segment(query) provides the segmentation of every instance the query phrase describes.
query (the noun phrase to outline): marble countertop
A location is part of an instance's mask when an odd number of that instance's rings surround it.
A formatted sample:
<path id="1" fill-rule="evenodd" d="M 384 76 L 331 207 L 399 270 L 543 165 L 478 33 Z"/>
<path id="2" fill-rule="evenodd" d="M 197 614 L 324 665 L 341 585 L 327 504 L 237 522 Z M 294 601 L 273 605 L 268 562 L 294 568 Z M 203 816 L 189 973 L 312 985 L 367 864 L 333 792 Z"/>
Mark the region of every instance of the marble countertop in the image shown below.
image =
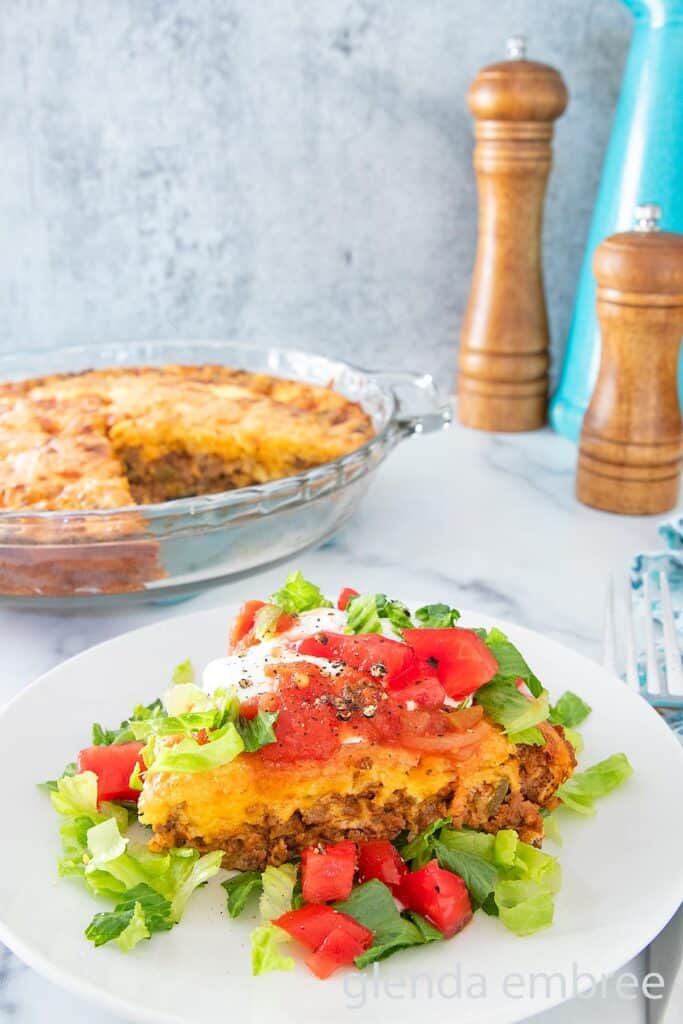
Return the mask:
<path id="1" fill-rule="evenodd" d="M 354 520 L 325 546 L 294 561 L 309 576 L 330 590 L 342 583 L 387 591 L 401 598 L 439 600 L 500 616 L 543 632 L 588 655 L 599 658 L 605 585 L 611 570 L 625 571 L 633 552 L 660 547 L 656 518 L 620 517 L 594 511 L 578 504 L 573 495 L 575 448 L 547 430 L 528 435 L 485 435 L 456 427 L 441 434 L 414 438 L 400 447 L 385 464 Z M 0 615 L 4 667 L 0 679 L 0 705 L 52 665 L 116 634 L 185 611 L 213 607 L 239 599 L 245 595 L 245 582 L 212 590 L 180 608 L 151 607 L 83 615 L 3 610 Z M 44 1024 L 48 1005 L 50 1024 L 115 1024 L 116 1019 L 51 986 L 0 945 L 0 1024 Z M 583 1024 L 614 1021 L 623 1024 L 644 1024 L 647 1018 L 644 999 L 617 999 L 613 978 L 604 993 L 580 1003 Z M 248 587 L 256 595 L 269 592 L 283 578 L 283 567 L 256 577 Z M 543 1024 L 575 1024 L 579 1010 L 571 1002 L 542 1017 Z M 626 969 L 643 974 L 645 954 Z"/>

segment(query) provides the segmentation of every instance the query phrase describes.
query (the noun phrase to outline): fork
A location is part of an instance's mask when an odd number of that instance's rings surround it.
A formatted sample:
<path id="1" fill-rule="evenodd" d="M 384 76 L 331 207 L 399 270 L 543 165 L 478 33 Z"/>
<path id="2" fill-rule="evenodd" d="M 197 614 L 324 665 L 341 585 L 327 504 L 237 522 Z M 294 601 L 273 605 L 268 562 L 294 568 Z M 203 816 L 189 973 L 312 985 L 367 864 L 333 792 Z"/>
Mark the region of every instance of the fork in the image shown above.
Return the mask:
<path id="1" fill-rule="evenodd" d="M 625 588 L 611 577 L 608 584 L 603 637 L 603 662 L 606 668 L 622 676 L 629 688 L 640 694 L 662 714 L 674 730 L 683 738 L 683 672 L 678 634 L 674 614 L 668 577 L 664 571 L 648 571 L 643 576 L 644 629 L 638 630 L 638 614 L 632 598 L 630 582 Z M 617 652 L 620 632 L 625 636 L 625 671 L 619 672 Z M 638 641 L 639 632 L 644 634 L 644 647 L 642 660 Z M 617 627 L 619 618 L 625 624 L 622 632 Z M 658 654 L 663 647 L 663 660 Z"/>
<path id="2" fill-rule="evenodd" d="M 681 655 L 668 577 L 664 571 L 650 571 L 646 570 L 643 576 L 644 629 L 644 664 L 642 670 L 637 641 L 637 617 L 629 578 L 619 587 L 612 575 L 608 582 L 603 639 L 603 662 L 606 668 L 618 674 L 617 657 L 617 617 L 625 618 L 625 671 L 621 673 L 627 685 L 650 702 L 665 719 L 683 743 L 683 671 L 681 667 Z M 648 975 L 664 977 L 666 986 L 665 999 L 661 1002 L 649 1002 L 647 1019 L 658 1024 L 670 1024 L 681 1019 L 680 1011 L 683 998 L 683 911 L 681 908 L 668 925 L 647 948 L 646 959 Z M 657 640 L 660 636 L 663 641 L 664 673 L 660 671 Z M 659 598 L 659 621 L 655 614 L 654 579 L 658 582 Z M 617 600 L 615 590 L 621 591 Z"/>

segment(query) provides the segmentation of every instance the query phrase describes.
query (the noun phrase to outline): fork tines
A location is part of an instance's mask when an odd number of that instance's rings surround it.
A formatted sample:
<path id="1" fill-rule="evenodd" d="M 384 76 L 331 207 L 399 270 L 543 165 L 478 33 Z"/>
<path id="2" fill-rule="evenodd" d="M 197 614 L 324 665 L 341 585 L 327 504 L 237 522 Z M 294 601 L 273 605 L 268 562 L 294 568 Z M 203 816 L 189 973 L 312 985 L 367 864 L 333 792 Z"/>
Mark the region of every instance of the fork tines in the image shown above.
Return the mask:
<path id="1" fill-rule="evenodd" d="M 683 709 L 683 673 L 679 633 L 677 628 L 669 582 L 666 572 L 659 570 L 650 570 L 645 565 L 642 575 L 642 587 L 633 587 L 629 578 L 621 586 L 611 578 L 608 588 L 605 617 L 603 660 L 606 666 L 624 677 L 628 687 L 639 693 L 660 709 Z M 623 652 L 623 666 L 619 656 L 620 648 Z"/>

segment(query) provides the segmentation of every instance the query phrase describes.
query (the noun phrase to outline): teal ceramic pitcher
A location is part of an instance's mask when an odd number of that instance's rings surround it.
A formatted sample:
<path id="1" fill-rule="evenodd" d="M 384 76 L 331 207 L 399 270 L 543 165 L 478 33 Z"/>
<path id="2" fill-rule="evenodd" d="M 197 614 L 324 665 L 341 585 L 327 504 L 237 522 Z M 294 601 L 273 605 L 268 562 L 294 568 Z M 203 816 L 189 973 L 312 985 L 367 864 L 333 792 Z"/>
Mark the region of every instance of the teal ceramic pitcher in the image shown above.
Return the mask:
<path id="1" fill-rule="evenodd" d="M 593 390 L 600 359 L 600 347 L 595 305 L 595 283 L 592 271 L 594 250 L 607 235 L 632 228 L 634 207 L 642 203 L 656 203 L 663 209 L 662 229 L 683 232 L 683 0 L 622 0 L 635 15 L 635 27 L 583 263 L 561 379 L 550 409 L 551 422 L 559 433 L 574 440 L 578 438 L 584 413 Z M 678 385 L 683 395 L 682 374 Z"/>

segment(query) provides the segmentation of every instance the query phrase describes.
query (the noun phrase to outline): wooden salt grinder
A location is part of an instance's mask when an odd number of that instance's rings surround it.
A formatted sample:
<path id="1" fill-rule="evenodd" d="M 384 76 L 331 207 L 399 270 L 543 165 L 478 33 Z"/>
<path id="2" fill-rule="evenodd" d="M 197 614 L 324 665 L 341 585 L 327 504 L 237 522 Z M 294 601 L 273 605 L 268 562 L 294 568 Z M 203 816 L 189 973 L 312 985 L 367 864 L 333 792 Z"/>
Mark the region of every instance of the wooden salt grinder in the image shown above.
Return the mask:
<path id="1" fill-rule="evenodd" d="M 683 235 L 659 230 L 660 209 L 651 203 L 636 208 L 636 230 L 609 236 L 596 250 L 593 267 L 597 283 L 597 310 L 601 334 L 602 355 L 597 383 L 583 422 L 576 485 L 576 496 L 585 504 L 608 511 L 629 514 L 649 514 L 665 512 L 677 504 L 683 449 L 683 428 L 677 388 L 677 367 L 683 328 Z"/>
<path id="2" fill-rule="evenodd" d="M 545 423 L 548 387 L 549 336 L 541 267 L 541 241 L 544 194 L 551 163 L 552 124 L 566 108 L 568 93 L 560 75 L 553 67 L 525 60 L 525 39 L 516 36 L 507 43 L 508 60 L 483 69 L 471 85 L 468 95 L 469 107 L 476 120 L 474 161 L 479 193 L 479 235 L 473 281 L 461 337 L 459 357 L 458 416 L 464 425 L 490 431 L 524 431 L 538 428 Z"/>

